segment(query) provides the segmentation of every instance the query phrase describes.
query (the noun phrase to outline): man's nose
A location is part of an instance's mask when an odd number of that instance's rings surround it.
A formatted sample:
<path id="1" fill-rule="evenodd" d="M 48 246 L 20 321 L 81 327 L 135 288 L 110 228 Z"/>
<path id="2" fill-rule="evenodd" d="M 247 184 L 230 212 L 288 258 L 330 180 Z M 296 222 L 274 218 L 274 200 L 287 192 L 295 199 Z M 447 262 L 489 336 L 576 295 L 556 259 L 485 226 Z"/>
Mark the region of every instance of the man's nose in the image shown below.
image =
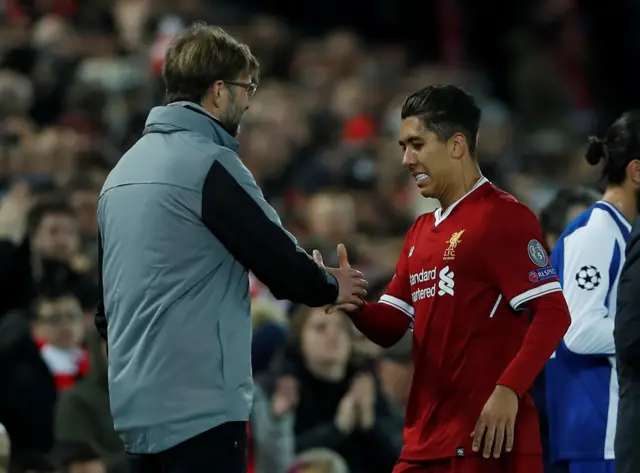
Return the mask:
<path id="1" fill-rule="evenodd" d="M 416 162 L 415 158 L 412 153 L 408 150 L 405 150 L 402 162 L 403 166 L 410 169 L 415 163 Z"/>

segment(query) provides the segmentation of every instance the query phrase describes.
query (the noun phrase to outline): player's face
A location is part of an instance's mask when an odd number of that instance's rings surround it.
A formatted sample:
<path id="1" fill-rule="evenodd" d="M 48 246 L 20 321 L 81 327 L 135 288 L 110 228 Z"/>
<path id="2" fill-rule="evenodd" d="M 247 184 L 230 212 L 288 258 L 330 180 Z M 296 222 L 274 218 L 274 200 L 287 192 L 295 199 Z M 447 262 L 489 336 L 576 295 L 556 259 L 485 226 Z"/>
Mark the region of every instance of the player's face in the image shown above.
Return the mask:
<path id="1" fill-rule="evenodd" d="M 418 117 L 409 117 L 403 120 L 400 132 L 399 142 L 404 152 L 403 164 L 411 173 L 421 194 L 425 197 L 438 198 L 445 194 L 451 180 L 451 171 L 452 161 L 447 143 L 440 141 L 435 133 L 425 130 L 422 119 Z"/>

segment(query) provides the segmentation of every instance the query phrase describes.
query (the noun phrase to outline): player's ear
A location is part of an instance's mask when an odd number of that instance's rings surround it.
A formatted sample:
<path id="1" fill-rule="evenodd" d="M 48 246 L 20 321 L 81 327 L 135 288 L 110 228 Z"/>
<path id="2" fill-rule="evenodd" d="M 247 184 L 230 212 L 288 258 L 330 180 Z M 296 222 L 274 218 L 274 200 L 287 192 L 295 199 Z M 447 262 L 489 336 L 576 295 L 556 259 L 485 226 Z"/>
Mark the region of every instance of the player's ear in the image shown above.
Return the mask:
<path id="1" fill-rule="evenodd" d="M 465 154 L 467 147 L 466 139 L 463 134 L 458 132 L 453 135 L 448 141 L 448 146 L 451 157 L 455 159 L 461 159 Z"/>
<path id="2" fill-rule="evenodd" d="M 627 173 L 632 182 L 636 187 L 640 187 L 640 160 L 632 160 L 627 166 Z"/>

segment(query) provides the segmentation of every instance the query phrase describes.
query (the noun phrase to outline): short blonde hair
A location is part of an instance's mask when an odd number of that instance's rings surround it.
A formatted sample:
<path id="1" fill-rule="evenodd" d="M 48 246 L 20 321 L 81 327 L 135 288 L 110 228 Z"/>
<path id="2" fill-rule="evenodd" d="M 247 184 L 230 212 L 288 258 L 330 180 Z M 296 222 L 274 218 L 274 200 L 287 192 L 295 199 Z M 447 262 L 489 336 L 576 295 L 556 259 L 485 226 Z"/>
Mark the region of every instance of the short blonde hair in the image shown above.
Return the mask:
<path id="1" fill-rule="evenodd" d="M 166 86 L 166 98 L 168 103 L 185 100 L 197 103 L 201 103 L 211 86 L 218 80 L 237 80 L 238 76 L 245 74 L 251 76 L 253 81 L 257 81 L 259 70 L 259 64 L 247 45 L 240 42 L 227 33 L 221 28 L 203 23 L 196 23 L 189 29 L 172 40 L 167 50 L 162 73 Z"/>

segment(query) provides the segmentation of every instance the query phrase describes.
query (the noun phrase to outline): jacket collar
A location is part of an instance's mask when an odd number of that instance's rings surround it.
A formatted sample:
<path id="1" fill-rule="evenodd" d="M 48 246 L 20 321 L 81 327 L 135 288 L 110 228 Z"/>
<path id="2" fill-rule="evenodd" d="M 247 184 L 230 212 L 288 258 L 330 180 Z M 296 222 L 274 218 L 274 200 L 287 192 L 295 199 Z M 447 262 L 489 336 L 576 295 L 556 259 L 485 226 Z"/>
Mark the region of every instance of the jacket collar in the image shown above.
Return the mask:
<path id="1" fill-rule="evenodd" d="M 154 107 L 150 112 L 145 125 L 145 129 L 143 135 L 149 133 L 170 133 L 180 131 L 188 131 L 200 134 L 213 139 L 218 144 L 237 152 L 239 145 L 238 141 L 227 132 L 221 124 L 219 120 L 199 105 L 195 103 L 186 101 L 179 101 L 163 106 Z"/>

